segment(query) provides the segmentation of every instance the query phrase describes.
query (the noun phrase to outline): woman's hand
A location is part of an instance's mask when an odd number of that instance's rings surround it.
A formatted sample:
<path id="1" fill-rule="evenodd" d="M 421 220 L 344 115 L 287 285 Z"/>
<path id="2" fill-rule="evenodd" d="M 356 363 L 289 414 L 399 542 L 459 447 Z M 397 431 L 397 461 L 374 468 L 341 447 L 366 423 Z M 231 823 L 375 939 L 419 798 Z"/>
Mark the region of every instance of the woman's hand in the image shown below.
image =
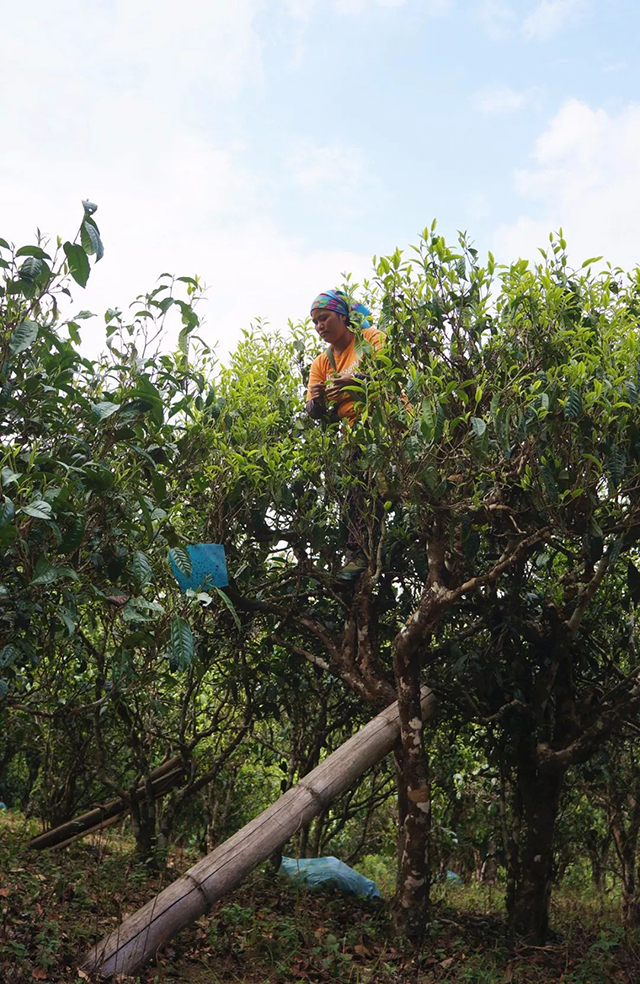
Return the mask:
<path id="1" fill-rule="evenodd" d="M 346 374 L 328 380 L 326 384 L 326 396 L 328 400 L 335 401 L 339 399 L 343 389 L 354 384 L 356 380 L 354 374 Z"/>
<path id="2" fill-rule="evenodd" d="M 325 395 L 325 382 L 320 382 L 312 385 L 310 389 L 310 395 L 312 400 L 320 400 L 324 399 Z"/>

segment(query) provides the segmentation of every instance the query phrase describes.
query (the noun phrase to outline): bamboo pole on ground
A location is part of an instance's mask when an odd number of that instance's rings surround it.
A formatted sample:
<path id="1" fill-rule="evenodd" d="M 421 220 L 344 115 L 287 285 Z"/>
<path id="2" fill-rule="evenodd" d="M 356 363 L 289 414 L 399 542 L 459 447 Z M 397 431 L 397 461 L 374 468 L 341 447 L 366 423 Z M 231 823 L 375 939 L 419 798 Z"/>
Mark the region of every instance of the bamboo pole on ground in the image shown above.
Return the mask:
<path id="1" fill-rule="evenodd" d="M 121 798 L 117 798 L 67 822 L 32 839 L 28 845 L 31 849 L 39 850 L 66 846 L 77 839 L 97 831 L 122 819 L 130 812 L 130 806 Z M 180 757 L 176 756 L 152 771 L 149 777 L 151 781 L 154 798 L 164 794 L 174 786 L 184 774 L 184 766 Z M 145 783 L 140 783 L 135 792 L 141 796 L 145 794 Z"/>
<path id="2" fill-rule="evenodd" d="M 346 790 L 363 774 L 392 750 L 398 737 L 400 726 L 396 702 L 377 716 L 267 809 L 212 852 L 206 856 L 134 914 L 127 917 L 119 926 L 88 953 L 80 966 L 82 970 L 108 976 L 115 973 L 131 974 L 155 956 L 160 947 L 180 930 L 208 911 L 215 902 L 233 889 L 260 863 L 265 860 L 298 830 Z M 435 712 L 435 698 L 426 686 L 422 693 L 422 708 L 425 721 Z"/>

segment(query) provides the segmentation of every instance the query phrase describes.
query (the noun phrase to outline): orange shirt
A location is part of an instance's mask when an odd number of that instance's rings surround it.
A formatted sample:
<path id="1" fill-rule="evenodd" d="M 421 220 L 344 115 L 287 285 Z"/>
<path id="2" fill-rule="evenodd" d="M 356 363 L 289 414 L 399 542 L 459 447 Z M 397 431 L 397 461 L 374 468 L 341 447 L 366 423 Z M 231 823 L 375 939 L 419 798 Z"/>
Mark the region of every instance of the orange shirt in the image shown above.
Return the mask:
<path id="1" fill-rule="evenodd" d="M 355 336 L 348 347 L 341 353 L 333 352 L 335 363 L 335 371 L 324 351 L 314 359 L 310 369 L 307 397 L 307 401 L 311 400 L 311 387 L 315 384 L 324 382 L 337 375 L 351 375 L 357 368 L 359 360 L 355 355 Z M 351 423 L 356 419 L 357 413 L 353 400 L 353 395 L 343 390 L 335 402 L 339 419 L 347 418 Z M 380 349 L 385 344 L 386 334 L 374 328 L 364 328 L 361 335 L 372 345 L 375 350 Z"/>

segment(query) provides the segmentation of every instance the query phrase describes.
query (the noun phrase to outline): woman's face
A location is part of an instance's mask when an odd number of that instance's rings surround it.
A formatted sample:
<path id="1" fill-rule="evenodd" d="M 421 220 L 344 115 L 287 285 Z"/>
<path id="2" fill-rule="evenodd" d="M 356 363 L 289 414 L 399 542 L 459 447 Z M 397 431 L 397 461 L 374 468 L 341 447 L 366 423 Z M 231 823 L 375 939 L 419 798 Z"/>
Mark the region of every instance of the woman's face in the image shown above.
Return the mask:
<path id="1" fill-rule="evenodd" d="M 342 340 L 345 340 L 346 336 L 351 334 L 348 328 L 346 317 L 334 311 L 326 309 L 314 309 L 311 313 L 313 323 L 320 337 L 328 344 L 333 344 Z"/>

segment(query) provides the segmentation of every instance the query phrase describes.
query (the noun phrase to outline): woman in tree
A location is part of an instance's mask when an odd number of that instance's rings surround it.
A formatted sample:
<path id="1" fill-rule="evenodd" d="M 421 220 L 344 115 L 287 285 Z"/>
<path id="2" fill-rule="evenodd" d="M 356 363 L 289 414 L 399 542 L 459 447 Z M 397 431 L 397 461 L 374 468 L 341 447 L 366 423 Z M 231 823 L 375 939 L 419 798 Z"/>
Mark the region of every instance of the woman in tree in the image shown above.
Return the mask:
<path id="1" fill-rule="evenodd" d="M 331 290 L 318 295 L 311 306 L 311 317 L 318 333 L 328 347 L 313 361 L 310 371 L 306 408 L 312 419 L 320 419 L 328 412 L 330 403 L 334 405 L 339 419 L 345 419 L 352 424 L 356 418 L 357 413 L 352 394 L 346 389 L 357 380 L 356 370 L 360 360 L 356 352 L 356 336 L 354 328 L 360 329 L 362 337 L 374 351 L 384 346 L 386 336 L 380 331 L 370 326 L 370 312 L 364 305 L 350 303 L 349 298 L 341 290 Z"/>
<path id="2" fill-rule="evenodd" d="M 306 408 L 312 419 L 320 419 L 328 413 L 332 404 L 339 420 L 346 420 L 351 426 L 357 417 L 357 410 L 352 393 L 347 389 L 357 381 L 360 374 L 356 372 L 360 359 L 356 351 L 356 327 L 371 350 L 376 351 L 384 345 L 386 335 L 370 326 L 370 312 L 363 304 L 352 304 L 342 291 L 331 290 L 318 295 L 311 306 L 311 317 L 315 327 L 327 347 L 313 362 L 310 371 Z M 346 562 L 338 576 L 343 580 L 354 580 L 367 568 L 367 558 L 363 548 L 364 533 L 363 512 L 365 505 L 360 494 L 354 494 L 347 506 L 348 537 Z"/>

